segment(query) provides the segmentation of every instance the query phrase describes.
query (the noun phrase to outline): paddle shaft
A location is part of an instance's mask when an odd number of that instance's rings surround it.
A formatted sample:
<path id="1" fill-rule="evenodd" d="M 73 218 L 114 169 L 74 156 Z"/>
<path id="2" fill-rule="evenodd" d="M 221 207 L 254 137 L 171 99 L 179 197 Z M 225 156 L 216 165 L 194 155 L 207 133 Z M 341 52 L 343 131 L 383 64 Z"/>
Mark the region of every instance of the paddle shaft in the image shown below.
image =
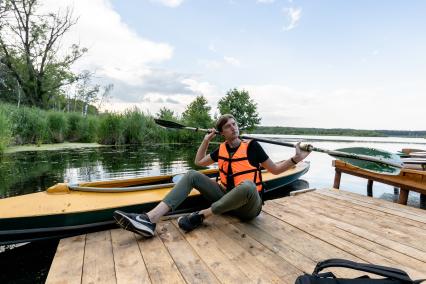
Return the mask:
<path id="1" fill-rule="evenodd" d="M 378 158 L 361 154 L 357 154 L 340 151 L 323 149 L 315 147 L 311 145 L 307 144 L 308 145 L 301 145 L 300 148 L 306 151 L 314 151 L 328 154 L 332 156 L 337 157 L 349 159 L 361 160 L 390 166 L 398 169 L 402 168 L 402 163 L 394 162 L 384 158 Z M 155 123 L 156 123 L 164 127 L 170 128 L 185 129 L 195 131 L 206 132 L 210 134 L 211 130 L 202 128 L 186 126 L 179 123 L 173 121 L 169 121 L 161 119 L 155 119 Z M 266 139 L 253 137 L 244 135 L 241 135 L 240 138 L 245 139 L 253 139 L 261 142 L 278 145 L 289 147 L 296 147 L 296 144 L 287 142 L 281 142 L 273 140 Z M 216 130 L 216 134 L 220 133 Z"/>
<path id="2" fill-rule="evenodd" d="M 383 159 L 360 154 L 355 154 L 338 151 L 319 148 L 313 146 L 309 144 L 299 146 L 301 149 L 307 151 L 314 151 L 328 154 L 332 156 L 339 157 L 349 158 L 368 161 L 375 162 L 396 167 L 398 168 L 402 168 L 401 164 L 388 161 Z M 243 139 L 251 139 L 266 143 L 272 144 L 289 147 L 295 147 L 295 143 L 286 142 L 282 142 L 268 139 L 260 138 L 244 135 L 238 136 Z M 198 128 L 185 126 L 184 128 L 189 130 L 209 133 L 212 132 L 208 129 Z M 215 134 L 220 134 L 217 130 Z"/>
<path id="3" fill-rule="evenodd" d="M 301 145 L 300 149 L 307 151 L 312 151 L 324 153 L 334 156 L 339 157 L 350 158 L 367 161 L 376 162 L 383 164 L 390 165 L 398 168 L 402 168 L 402 165 L 398 163 L 394 163 L 383 159 L 360 154 L 355 154 L 338 151 L 319 148 L 308 144 L 305 145 Z M 266 139 L 248 136 L 242 135 L 241 134 L 240 138 L 247 139 L 253 139 L 261 142 L 278 145 L 289 147 L 295 147 L 295 144 L 287 142 L 283 142 Z"/>

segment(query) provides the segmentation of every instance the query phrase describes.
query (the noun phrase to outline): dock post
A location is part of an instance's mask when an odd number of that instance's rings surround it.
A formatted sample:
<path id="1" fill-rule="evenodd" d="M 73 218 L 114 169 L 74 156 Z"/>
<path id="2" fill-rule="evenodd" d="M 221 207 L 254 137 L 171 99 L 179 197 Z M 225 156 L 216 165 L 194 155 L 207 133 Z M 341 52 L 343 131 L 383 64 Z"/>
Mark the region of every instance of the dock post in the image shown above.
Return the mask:
<path id="1" fill-rule="evenodd" d="M 335 175 L 333 188 L 339 189 L 340 187 L 341 175 L 341 171 L 336 168 L 335 171 Z"/>
<path id="2" fill-rule="evenodd" d="M 368 179 L 367 188 L 367 196 L 372 197 L 373 195 L 373 180 Z"/>
<path id="3" fill-rule="evenodd" d="M 420 208 L 422 209 L 426 209 L 426 194 L 420 194 Z"/>
<path id="4" fill-rule="evenodd" d="M 399 193 L 399 188 L 398 187 L 394 187 L 394 195 L 398 195 Z"/>
<path id="5" fill-rule="evenodd" d="M 401 187 L 400 190 L 399 198 L 398 203 L 400 204 L 407 205 L 408 197 L 409 193 L 409 189 L 404 187 Z"/>

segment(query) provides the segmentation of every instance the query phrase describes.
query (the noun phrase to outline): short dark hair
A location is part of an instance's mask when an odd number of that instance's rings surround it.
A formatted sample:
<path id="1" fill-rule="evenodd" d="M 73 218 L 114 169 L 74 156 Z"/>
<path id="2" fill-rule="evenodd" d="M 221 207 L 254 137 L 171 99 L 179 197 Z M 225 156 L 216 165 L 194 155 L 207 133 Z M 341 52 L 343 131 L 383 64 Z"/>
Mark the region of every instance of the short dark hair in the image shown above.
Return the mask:
<path id="1" fill-rule="evenodd" d="M 216 129 L 220 132 L 222 132 L 222 127 L 227 123 L 229 119 L 234 119 L 235 121 L 235 117 L 231 114 L 222 114 L 218 119 L 216 123 Z"/>

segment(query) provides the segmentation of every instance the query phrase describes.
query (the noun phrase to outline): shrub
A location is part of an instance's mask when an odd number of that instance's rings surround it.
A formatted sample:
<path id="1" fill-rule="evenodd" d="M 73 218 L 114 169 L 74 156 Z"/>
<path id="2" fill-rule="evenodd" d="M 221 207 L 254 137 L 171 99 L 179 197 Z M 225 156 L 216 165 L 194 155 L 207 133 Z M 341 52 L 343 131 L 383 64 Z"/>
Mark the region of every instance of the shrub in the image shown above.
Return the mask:
<path id="1" fill-rule="evenodd" d="M 81 128 L 84 123 L 83 122 L 84 118 L 81 114 L 74 112 L 73 112 L 66 115 L 68 128 L 67 129 L 67 134 L 66 136 L 68 141 L 73 142 L 82 140 L 81 139 L 82 134 L 82 130 Z"/>
<path id="2" fill-rule="evenodd" d="M 21 145 L 22 144 L 40 144 L 48 140 L 48 129 L 46 116 L 46 112 L 40 110 L 36 108 L 21 107 L 10 110 L 10 115 L 12 135 L 13 144 Z"/>
<path id="3" fill-rule="evenodd" d="M 98 139 L 99 143 L 109 145 L 119 145 L 123 143 L 123 131 L 122 127 L 121 116 L 117 114 L 112 113 L 108 113 L 101 116 L 99 127 L 98 135 Z"/>
<path id="4" fill-rule="evenodd" d="M 97 134 L 99 130 L 99 117 L 90 115 L 80 120 L 79 128 L 80 134 L 80 138 L 79 142 L 85 142 L 87 143 L 92 142 L 96 142 L 98 136 Z"/>
<path id="5" fill-rule="evenodd" d="M 11 140 L 11 124 L 6 114 L 0 108 L 0 155 L 1 155 L 9 144 Z"/>
<path id="6" fill-rule="evenodd" d="M 60 143 L 64 142 L 66 133 L 67 131 L 67 121 L 64 113 L 62 112 L 48 112 L 47 118 L 48 122 L 48 127 L 50 135 L 52 142 L 56 142 Z"/>
<path id="7" fill-rule="evenodd" d="M 125 144 L 136 144 L 144 142 L 144 136 L 146 135 L 144 127 L 146 122 L 146 118 L 142 112 L 141 113 L 136 107 L 135 109 L 126 111 L 123 117 L 123 136 Z"/>

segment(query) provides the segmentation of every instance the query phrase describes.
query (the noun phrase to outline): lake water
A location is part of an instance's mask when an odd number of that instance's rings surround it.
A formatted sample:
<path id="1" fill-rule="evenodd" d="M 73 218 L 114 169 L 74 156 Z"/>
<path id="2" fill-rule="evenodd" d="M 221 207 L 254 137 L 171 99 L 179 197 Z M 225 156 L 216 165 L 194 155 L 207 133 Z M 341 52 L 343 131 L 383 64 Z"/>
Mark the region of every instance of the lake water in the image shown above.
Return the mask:
<path id="1" fill-rule="evenodd" d="M 198 169 L 193 163 L 196 151 L 199 146 L 198 142 L 192 145 L 170 144 L 90 148 L 50 151 L 19 152 L 5 155 L 0 164 L 0 199 L 44 190 L 48 187 L 58 182 L 74 182 L 116 179 L 185 172 L 190 168 Z M 57 245 L 57 241 L 26 245 L 0 253 L 0 266 L 2 270 L 0 274 L 0 283 L 6 283 L 11 281 L 40 283 L 44 281 Z M 260 137 L 275 139 L 279 141 L 303 141 L 318 147 L 332 150 L 349 147 L 370 147 L 395 152 L 399 151 L 403 148 L 415 148 L 426 149 L 426 139 L 400 138 L 351 137 L 275 135 L 263 135 Z M 331 165 L 333 158 L 325 154 L 314 152 L 306 159 L 312 163 L 309 172 L 301 178 L 308 182 L 310 188 L 332 188 L 334 177 L 334 169 Z M 343 174 L 341 181 L 341 189 L 365 195 L 367 180 Z M 294 149 L 270 144 L 260 143 L 273 161 L 287 159 L 294 154 Z M 391 200 L 396 200 L 393 187 L 381 184 L 375 182 L 373 192 L 373 197 Z M 420 203 L 419 194 L 410 193 L 408 205 L 418 207 Z M 218 145 L 211 145 L 211 150 Z"/>
<path id="2" fill-rule="evenodd" d="M 89 148 L 52 151 L 21 152 L 6 155 L 0 165 L 0 198 L 14 196 L 43 190 L 58 182 L 73 182 L 115 179 L 184 172 L 190 168 L 197 168 L 193 163 L 198 144 L 193 145 L 181 144 L 159 144 L 161 145 Z M 262 135 L 262 137 L 290 142 L 301 141 L 312 144 L 317 147 L 331 150 L 348 147 L 370 147 L 395 152 L 399 151 L 403 148 L 415 148 L 426 149 L 426 139 L 421 138 L 363 137 L 271 135 Z M 310 187 L 319 188 L 328 188 L 332 186 L 334 175 L 334 169 L 331 165 L 333 158 L 325 154 L 313 152 L 308 158 L 311 163 L 310 171 L 302 178 L 308 181 Z M 362 194 L 366 193 L 366 180 L 342 174 L 341 189 Z M 273 161 L 277 161 L 289 158 L 293 155 L 294 149 L 265 143 L 261 143 L 267 153 Z M 389 195 L 393 195 L 393 188 L 384 184 L 374 183 L 374 197 L 389 199 Z M 416 206 L 418 194 L 410 194 L 409 204 Z M 218 145 L 211 145 L 211 150 Z"/>

